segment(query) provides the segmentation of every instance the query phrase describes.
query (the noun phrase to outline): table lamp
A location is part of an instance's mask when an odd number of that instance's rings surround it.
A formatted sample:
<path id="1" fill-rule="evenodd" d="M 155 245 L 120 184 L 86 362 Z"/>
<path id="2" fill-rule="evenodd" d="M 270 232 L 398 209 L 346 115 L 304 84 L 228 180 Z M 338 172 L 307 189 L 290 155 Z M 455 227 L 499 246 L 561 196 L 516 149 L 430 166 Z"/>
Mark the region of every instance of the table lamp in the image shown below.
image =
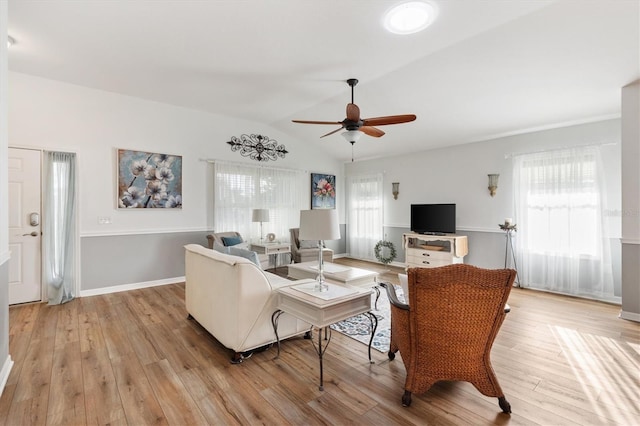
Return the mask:
<path id="1" fill-rule="evenodd" d="M 318 240 L 318 275 L 316 278 L 316 284 L 314 290 L 321 292 L 328 291 L 328 285 L 324 282 L 323 269 L 323 255 L 322 251 L 325 240 L 335 240 L 341 238 L 337 214 L 336 209 L 318 209 L 314 210 L 302 210 L 300 213 L 300 223 L 299 240 Z"/>
<path id="2" fill-rule="evenodd" d="M 252 222 L 260 222 L 260 241 L 262 244 L 263 240 L 263 230 L 262 226 L 263 222 L 269 222 L 269 210 L 267 209 L 253 209 L 252 214 Z"/>

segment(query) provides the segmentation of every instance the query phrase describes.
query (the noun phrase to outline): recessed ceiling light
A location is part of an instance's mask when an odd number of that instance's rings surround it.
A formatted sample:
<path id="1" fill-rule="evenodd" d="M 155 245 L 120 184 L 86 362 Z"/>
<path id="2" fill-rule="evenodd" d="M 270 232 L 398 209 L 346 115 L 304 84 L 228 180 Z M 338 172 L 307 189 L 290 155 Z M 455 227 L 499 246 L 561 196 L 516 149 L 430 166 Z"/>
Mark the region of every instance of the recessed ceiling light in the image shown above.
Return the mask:
<path id="1" fill-rule="evenodd" d="M 15 39 L 10 36 L 8 36 L 7 39 L 7 47 L 11 47 L 12 45 L 16 43 Z"/>
<path id="2" fill-rule="evenodd" d="M 395 6 L 387 11 L 384 17 L 384 25 L 387 30 L 396 34 L 412 34 L 423 30 L 429 26 L 435 19 L 437 15 L 437 10 L 435 6 L 429 3 L 420 1 L 409 1 Z"/>

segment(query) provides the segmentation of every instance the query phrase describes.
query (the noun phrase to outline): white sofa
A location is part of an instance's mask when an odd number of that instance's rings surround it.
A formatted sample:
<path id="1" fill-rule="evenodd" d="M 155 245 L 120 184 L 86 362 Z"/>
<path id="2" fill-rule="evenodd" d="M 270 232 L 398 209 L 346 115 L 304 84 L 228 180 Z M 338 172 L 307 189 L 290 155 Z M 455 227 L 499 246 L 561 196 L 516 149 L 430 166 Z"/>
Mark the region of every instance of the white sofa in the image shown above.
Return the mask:
<path id="1" fill-rule="evenodd" d="M 298 284 L 302 281 L 291 281 L 263 270 L 247 259 L 218 252 L 196 244 L 185 245 L 185 273 L 186 279 L 185 300 L 187 312 L 214 337 L 223 345 L 234 352 L 232 362 L 241 362 L 245 353 L 275 342 L 275 335 L 270 318 L 276 309 L 277 297 L 275 290 L 281 287 Z M 278 319 L 278 334 L 281 340 L 307 332 L 311 326 L 307 323 L 285 313 Z"/>

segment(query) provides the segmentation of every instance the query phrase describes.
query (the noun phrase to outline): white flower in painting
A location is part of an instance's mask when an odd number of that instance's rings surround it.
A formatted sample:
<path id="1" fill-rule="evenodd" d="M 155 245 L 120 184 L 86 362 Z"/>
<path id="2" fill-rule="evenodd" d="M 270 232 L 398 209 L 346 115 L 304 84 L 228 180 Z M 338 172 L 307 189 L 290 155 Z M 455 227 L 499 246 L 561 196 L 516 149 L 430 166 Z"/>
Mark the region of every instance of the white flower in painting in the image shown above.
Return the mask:
<path id="1" fill-rule="evenodd" d="M 145 180 L 151 181 L 156 180 L 156 168 L 150 165 L 149 165 L 145 168 L 144 172 L 144 176 Z"/>
<path id="2" fill-rule="evenodd" d="M 133 186 L 128 188 L 127 193 L 126 191 L 125 196 L 128 196 L 132 201 L 137 202 L 142 202 L 145 196 L 145 192 L 142 188 L 134 187 Z"/>
<path id="3" fill-rule="evenodd" d="M 174 176 L 170 168 L 166 167 L 161 167 L 163 168 L 157 168 L 156 171 L 156 178 L 164 183 L 168 183 L 174 179 Z"/>
<path id="4" fill-rule="evenodd" d="M 175 158 L 173 156 L 165 154 L 156 154 L 154 155 L 153 156 L 153 161 L 156 163 L 157 167 L 165 167 L 169 168 L 173 162 Z"/>
<path id="5" fill-rule="evenodd" d="M 166 185 L 159 181 L 152 181 L 147 184 L 146 190 L 146 194 L 150 196 L 155 200 L 159 200 L 163 199 L 167 197 L 167 192 L 166 194 L 167 189 Z"/>
<path id="6" fill-rule="evenodd" d="M 131 186 L 133 187 L 129 187 L 127 191 L 125 191 L 120 201 L 127 207 L 132 207 L 134 208 L 144 204 L 145 191 L 139 188 Z"/>
<path id="7" fill-rule="evenodd" d="M 177 208 L 182 207 L 182 202 L 181 195 L 177 195 L 175 196 L 171 195 L 166 202 L 165 205 L 166 208 Z"/>
<path id="8" fill-rule="evenodd" d="M 138 161 L 134 161 L 131 167 L 131 171 L 134 176 L 138 176 L 140 173 L 144 173 L 145 171 L 148 166 L 147 162 L 144 160 L 140 160 Z"/>

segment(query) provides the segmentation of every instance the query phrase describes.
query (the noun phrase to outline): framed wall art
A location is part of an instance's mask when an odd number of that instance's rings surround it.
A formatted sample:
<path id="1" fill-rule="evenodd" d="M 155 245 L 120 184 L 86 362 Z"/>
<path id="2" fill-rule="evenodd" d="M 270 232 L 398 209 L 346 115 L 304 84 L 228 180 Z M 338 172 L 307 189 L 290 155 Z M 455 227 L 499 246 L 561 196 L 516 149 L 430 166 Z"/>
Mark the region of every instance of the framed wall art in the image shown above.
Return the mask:
<path id="1" fill-rule="evenodd" d="M 182 209 L 182 156 L 138 151 L 118 149 L 117 154 L 118 194 L 117 204 L 119 208 L 128 209 L 151 208 Z"/>
<path id="2" fill-rule="evenodd" d="M 336 195 L 335 188 L 335 175 L 311 173 L 311 209 L 335 209 L 335 199 Z"/>

